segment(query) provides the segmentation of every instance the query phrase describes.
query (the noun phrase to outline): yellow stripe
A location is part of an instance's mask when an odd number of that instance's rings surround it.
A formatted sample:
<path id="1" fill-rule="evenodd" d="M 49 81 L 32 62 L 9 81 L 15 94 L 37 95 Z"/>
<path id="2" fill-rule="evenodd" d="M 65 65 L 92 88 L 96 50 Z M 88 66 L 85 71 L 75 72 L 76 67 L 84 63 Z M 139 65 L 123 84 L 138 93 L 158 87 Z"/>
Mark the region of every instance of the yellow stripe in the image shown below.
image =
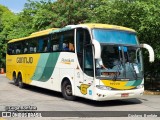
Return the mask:
<path id="1" fill-rule="evenodd" d="M 84 25 L 88 26 L 90 28 L 97 28 L 110 29 L 121 30 L 125 31 L 136 32 L 136 31 L 130 28 L 125 27 L 121 26 L 113 25 L 107 24 L 93 23 L 88 23 L 84 24 L 79 24 L 83 26 Z"/>
<path id="2" fill-rule="evenodd" d="M 71 64 L 71 62 L 60 62 L 63 64 Z"/>
<path id="3" fill-rule="evenodd" d="M 40 36 L 48 35 L 51 31 L 58 29 L 59 28 L 51 28 L 46 30 L 45 30 L 33 33 L 29 36 L 21 38 L 15 39 L 10 40 L 8 43 L 19 41 L 28 39 Z"/>
<path id="4" fill-rule="evenodd" d="M 106 80 L 102 80 L 103 84 L 106 86 L 116 89 L 122 90 L 131 89 L 135 87 L 133 86 L 126 86 L 126 85 L 128 81 L 120 81 Z"/>

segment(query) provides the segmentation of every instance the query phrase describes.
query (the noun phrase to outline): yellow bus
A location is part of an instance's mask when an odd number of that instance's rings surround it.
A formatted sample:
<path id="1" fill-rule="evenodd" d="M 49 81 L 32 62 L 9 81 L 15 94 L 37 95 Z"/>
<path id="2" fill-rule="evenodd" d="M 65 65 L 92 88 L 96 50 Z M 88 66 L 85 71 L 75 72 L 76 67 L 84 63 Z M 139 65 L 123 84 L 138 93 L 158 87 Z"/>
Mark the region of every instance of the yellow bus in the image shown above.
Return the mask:
<path id="1" fill-rule="evenodd" d="M 34 33 L 27 37 L 16 39 L 10 40 L 8 43 L 6 59 L 6 75 L 9 79 L 14 81 L 14 84 L 22 88 L 23 88 L 25 84 L 36 86 L 56 91 L 61 92 L 65 99 L 70 100 L 74 100 L 76 96 L 98 101 L 103 101 L 107 100 L 135 98 L 140 96 L 143 94 L 144 88 L 143 66 L 142 53 L 141 49 L 146 48 L 149 52 L 149 58 L 150 62 L 154 62 L 154 52 L 151 46 L 144 44 L 140 44 L 138 40 L 136 35 L 136 31 L 132 29 L 120 26 L 104 24 L 96 24 L 88 23 L 90 24 L 69 25 L 63 28 L 54 28 Z M 100 64 L 98 68 L 98 64 Z"/>

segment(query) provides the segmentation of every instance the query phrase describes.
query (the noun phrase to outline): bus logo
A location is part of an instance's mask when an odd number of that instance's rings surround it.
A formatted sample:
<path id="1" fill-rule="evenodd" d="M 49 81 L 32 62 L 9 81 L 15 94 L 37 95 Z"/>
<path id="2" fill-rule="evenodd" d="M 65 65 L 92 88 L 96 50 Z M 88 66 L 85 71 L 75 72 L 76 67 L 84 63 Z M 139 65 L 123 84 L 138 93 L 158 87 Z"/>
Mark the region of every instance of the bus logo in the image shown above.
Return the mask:
<path id="1" fill-rule="evenodd" d="M 69 59 L 62 58 L 61 62 L 64 64 L 71 64 L 71 62 L 74 62 L 74 59 L 67 58 Z"/>
<path id="2" fill-rule="evenodd" d="M 33 63 L 33 57 L 27 57 L 29 58 L 25 57 L 17 57 L 17 58 L 16 62 L 19 63 Z"/>
<path id="3" fill-rule="evenodd" d="M 80 90 L 82 94 L 86 95 L 87 93 L 87 89 L 91 86 L 86 84 L 82 84 L 79 86 L 77 86 Z"/>

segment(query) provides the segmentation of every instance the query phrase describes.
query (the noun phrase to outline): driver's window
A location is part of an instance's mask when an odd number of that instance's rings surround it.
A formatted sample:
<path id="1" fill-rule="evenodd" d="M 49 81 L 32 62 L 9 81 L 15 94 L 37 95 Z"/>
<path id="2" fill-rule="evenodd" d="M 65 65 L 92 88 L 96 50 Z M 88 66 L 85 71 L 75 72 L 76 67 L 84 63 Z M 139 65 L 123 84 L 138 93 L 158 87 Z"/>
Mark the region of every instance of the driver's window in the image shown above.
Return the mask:
<path id="1" fill-rule="evenodd" d="M 110 46 L 112 45 L 108 46 L 103 46 L 102 53 L 101 55 L 104 66 L 105 66 L 109 69 L 112 69 L 117 63 L 119 59 L 119 57 L 121 57 L 118 50 L 118 47 L 114 46 Z"/>

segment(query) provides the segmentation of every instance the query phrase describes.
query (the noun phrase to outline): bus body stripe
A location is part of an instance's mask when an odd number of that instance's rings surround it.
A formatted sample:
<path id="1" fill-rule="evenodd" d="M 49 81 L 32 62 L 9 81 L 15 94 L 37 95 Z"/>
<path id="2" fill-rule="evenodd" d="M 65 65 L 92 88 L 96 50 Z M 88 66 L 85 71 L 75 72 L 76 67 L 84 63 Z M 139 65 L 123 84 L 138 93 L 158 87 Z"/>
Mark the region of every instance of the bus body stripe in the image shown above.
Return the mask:
<path id="1" fill-rule="evenodd" d="M 134 84 L 133 85 L 133 86 L 137 86 L 141 84 L 142 82 L 142 80 L 136 80 Z"/>
<path id="2" fill-rule="evenodd" d="M 39 80 L 41 77 L 47 62 L 49 54 L 41 54 L 39 60 L 35 71 L 34 74 L 31 79 L 34 80 Z"/>
<path id="3" fill-rule="evenodd" d="M 135 82 L 135 80 L 131 80 L 133 81 L 128 81 L 126 85 L 127 86 L 133 86 Z"/>
<path id="4" fill-rule="evenodd" d="M 34 80 L 44 82 L 48 81 L 51 76 L 53 72 L 59 56 L 59 53 L 49 53 L 47 54 L 41 54 L 40 58 L 38 62 L 38 64 L 34 73 L 34 74 L 31 79 Z"/>

